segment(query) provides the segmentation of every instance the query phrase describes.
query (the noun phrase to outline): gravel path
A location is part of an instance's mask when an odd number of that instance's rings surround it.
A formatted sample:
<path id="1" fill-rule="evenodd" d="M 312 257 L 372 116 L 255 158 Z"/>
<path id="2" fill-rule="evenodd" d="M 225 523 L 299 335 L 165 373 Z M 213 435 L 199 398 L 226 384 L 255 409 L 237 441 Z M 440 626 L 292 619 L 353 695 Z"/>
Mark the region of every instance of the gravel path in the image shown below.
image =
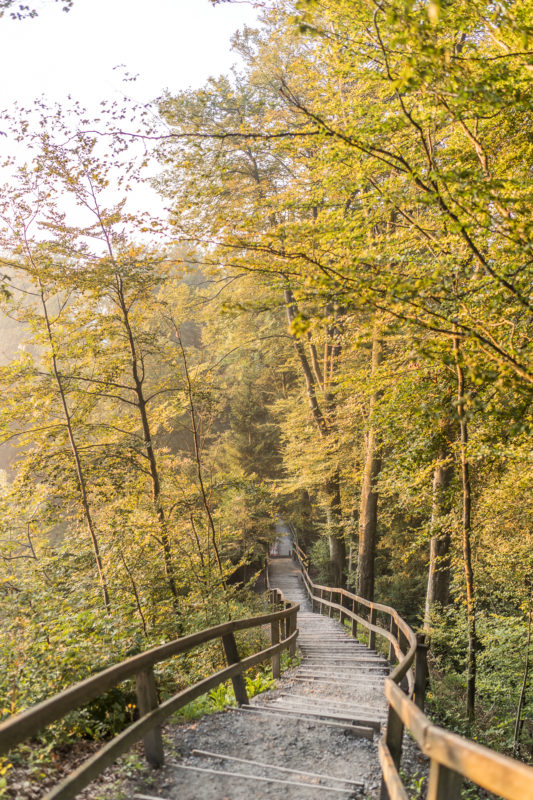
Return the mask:
<path id="1" fill-rule="evenodd" d="M 380 727 L 385 721 L 384 677 L 390 669 L 386 660 L 351 638 L 338 621 L 312 612 L 302 587 L 298 569 L 290 558 L 282 557 L 271 562 L 270 584 L 282 590 L 286 598 L 300 603 L 301 609 L 298 615 L 299 645 L 303 658 L 299 666 L 283 674 L 275 689 L 257 696 L 250 701 L 250 706 L 209 715 L 194 723 L 165 729 L 167 757 L 165 766 L 137 785 L 131 796 L 140 800 L 247 800 L 252 795 L 255 799 L 312 800 L 361 798 L 375 800 L 379 793 L 380 773 L 377 750 Z"/>

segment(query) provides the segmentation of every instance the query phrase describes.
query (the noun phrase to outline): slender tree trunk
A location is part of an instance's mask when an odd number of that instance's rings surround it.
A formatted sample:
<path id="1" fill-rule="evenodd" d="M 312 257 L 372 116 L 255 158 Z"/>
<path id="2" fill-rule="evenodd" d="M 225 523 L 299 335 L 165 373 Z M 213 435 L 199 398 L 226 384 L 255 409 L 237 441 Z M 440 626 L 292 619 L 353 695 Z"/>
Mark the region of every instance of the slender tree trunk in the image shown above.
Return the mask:
<path id="1" fill-rule="evenodd" d="M 165 574 L 173 600 L 173 604 L 176 614 L 178 614 L 177 593 L 170 543 L 161 495 L 161 487 L 157 462 L 153 447 L 153 443 L 147 411 L 147 403 L 144 393 L 144 364 L 137 351 L 135 339 L 130 323 L 129 308 L 126 302 L 123 282 L 115 255 L 112 237 L 108 229 L 105 217 L 102 213 L 91 176 L 86 174 L 89 185 L 94 207 L 86 203 L 87 208 L 95 215 L 104 238 L 109 257 L 115 268 L 115 282 L 116 296 L 122 316 L 122 320 L 126 333 L 130 354 L 130 362 L 135 394 L 142 427 L 144 444 L 148 461 L 152 485 L 152 497 L 159 524 L 164 563 Z"/>
<path id="2" fill-rule="evenodd" d="M 297 337 L 293 335 L 293 341 L 304 375 L 306 386 L 306 391 L 310 408 L 314 422 L 321 436 L 326 437 L 329 432 L 326 420 L 319 405 L 316 392 L 315 379 L 306 355 L 304 346 L 301 340 Z M 284 292 L 288 320 L 290 325 L 296 317 L 297 313 L 297 309 L 295 299 L 291 289 L 287 288 Z"/>
<path id="3" fill-rule="evenodd" d="M 326 483 L 325 491 L 327 500 L 327 506 L 326 510 L 327 516 L 328 539 L 331 571 L 331 578 L 334 586 L 340 587 L 344 586 L 344 574 L 346 559 L 346 549 L 345 542 L 342 532 L 341 503 L 339 474 L 335 473 Z"/>
<path id="4" fill-rule="evenodd" d="M 130 353 L 130 362 L 135 394 L 141 423 L 146 454 L 149 465 L 152 487 L 152 497 L 159 524 L 166 578 L 172 595 L 175 601 L 178 596 L 174 574 L 171 549 L 164 510 L 162 503 L 160 478 L 147 411 L 147 402 L 145 397 L 143 385 L 144 379 L 144 367 L 139 358 L 135 340 L 130 322 L 128 308 L 124 294 L 123 280 L 117 272 L 116 283 L 117 299 L 121 310 L 123 323 L 127 336 Z"/>
<path id="5" fill-rule="evenodd" d="M 330 561 L 334 586 L 345 587 L 346 553 L 346 546 L 342 516 L 339 470 L 335 471 L 326 485 L 326 493 L 328 500 L 328 533 Z M 340 339 L 340 330 L 337 319 L 339 313 L 332 307 L 328 307 L 327 312 L 333 317 L 334 322 L 326 327 L 326 336 L 323 379 L 324 399 L 325 414 L 330 435 L 336 435 L 337 427 L 337 400 L 336 395 L 338 362 L 341 350 Z"/>
<path id="6" fill-rule="evenodd" d="M 313 520 L 313 508 L 310 495 L 307 489 L 300 490 L 299 511 L 300 523 L 302 540 L 300 543 L 305 551 L 313 540 L 315 531 Z"/>
<path id="7" fill-rule="evenodd" d="M 201 455 L 200 439 L 197 422 L 193 393 L 188 364 L 179 329 L 173 321 L 174 330 L 176 334 L 182 357 L 187 387 L 187 391 L 193 436 L 194 452 L 197 476 L 204 508 L 207 516 L 209 533 L 220 577 L 220 583 L 226 589 L 226 583 L 224 577 L 222 564 L 218 547 L 215 525 L 207 495 L 204 482 Z"/>
<path id="8" fill-rule="evenodd" d="M 354 559 L 354 540 L 352 536 L 350 536 L 348 551 L 347 567 L 347 571 L 348 577 L 352 575 Z M 348 588 L 352 587 L 351 586 L 351 578 L 347 583 Z"/>
<path id="9" fill-rule="evenodd" d="M 374 429 L 370 427 L 366 442 L 366 456 L 361 495 L 361 505 L 359 531 L 358 564 L 357 571 L 357 594 L 366 599 L 373 600 L 374 596 L 375 568 L 375 559 L 377 538 L 378 500 L 377 483 L 381 469 L 382 463 L 379 446 Z"/>
<path id="10" fill-rule="evenodd" d="M 326 375 L 333 382 L 336 361 L 340 353 L 340 346 L 337 341 L 332 346 L 326 340 L 323 373 L 320 369 L 315 349 L 312 370 L 307 357 L 304 346 L 300 339 L 293 337 L 295 347 L 302 369 L 306 384 L 306 391 L 313 420 L 322 439 L 326 440 L 334 434 L 334 425 L 331 421 L 335 413 L 335 398 L 330 389 L 326 391 Z M 341 512 L 340 479 L 338 470 L 325 481 L 324 492 L 326 499 L 326 512 L 330 561 L 333 582 L 339 586 L 344 585 L 344 575 L 346 563 L 346 548 L 344 539 Z M 289 324 L 295 319 L 297 312 L 296 302 L 291 289 L 286 287 L 284 294 Z M 316 388 L 319 377 L 323 379 L 323 385 L 318 387 L 324 389 L 326 413 L 324 413 L 318 401 Z M 337 336 L 339 331 L 335 330 Z"/>
<path id="11" fill-rule="evenodd" d="M 432 607 L 436 604 L 446 606 L 449 602 L 450 572 L 450 535 L 448 531 L 441 529 L 442 520 L 449 510 L 448 490 L 453 473 L 453 467 L 450 461 L 451 453 L 443 425 L 444 436 L 438 455 L 438 460 L 434 470 L 431 527 L 430 553 L 425 612 L 425 628 L 429 630 Z"/>
<path id="12" fill-rule="evenodd" d="M 141 621 L 145 637 L 148 637 L 146 622 L 141 603 L 136 583 L 133 575 L 127 563 L 122 551 L 119 552 L 122 562 L 130 581 L 135 602 Z"/>
<path id="13" fill-rule="evenodd" d="M 379 393 L 374 391 L 370 399 L 369 416 L 369 429 L 366 437 L 365 460 L 361 493 L 361 506 L 359 524 L 359 537 L 357 579 L 357 594 L 371 601 L 374 596 L 375 568 L 375 558 L 377 538 L 378 504 L 378 497 L 377 484 L 382 464 L 380 443 L 373 422 L 374 412 Z M 374 379 L 381 360 L 381 344 L 375 327 L 372 342 L 372 360 L 371 374 Z"/>
<path id="14" fill-rule="evenodd" d="M 356 592 L 356 576 L 358 545 L 358 537 L 355 532 L 358 531 L 359 525 L 359 519 L 358 512 L 354 510 L 353 520 L 351 524 L 351 528 L 348 541 L 347 568 L 347 574 L 348 578 L 347 582 L 347 586 L 351 591 Z"/>
<path id="15" fill-rule="evenodd" d="M 65 392 L 62 378 L 59 370 L 55 342 L 50 321 L 43 287 L 39 280 L 40 296 L 52 358 L 52 369 L 60 397 L 71 451 L 74 461 L 81 503 L 92 548 L 105 609 L 108 614 L 110 610 L 110 601 L 108 585 L 103 566 L 99 544 L 89 502 L 86 481 L 72 424 L 72 420 Z"/>
<path id="16" fill-rule="evenodd" d="M 309 347 L 311 358 L 311 362 L 313 369 L 313 373 L 316 381 L 319 386 L 323 386 L 324 381 L 324 377 L 321 370 L 318 358 L 318 356 L 315 344 L 313 343 L 311 335 L 308 332 L 308 339 Z"/>
<path id="17" fill-rule="evenodd" d="M 462 526 L 463 559 L 465 576 L 467 616 L 468 644 L 467 661 L 467 688 L 466 711 L 469 724 L 474 721 L 475 715 L 477 656 L 476 610 L 474 588 L 474 578 L 471 548 L 471 519 L 472 497 L 470 477 L 470 467 L 467 454 L 468 440 L 468 429 L 465 405 L 465 382 L 461 359 L 460 340 L 457 335 L 453 341 L 457 378 L 457 409 L 460 431 L 459 448 L 461 472 L 463 501 Z"/>
<path id="18" fill-rule="evenodd" d="M 525 702 L 529 676 L 529 667 L 532 625 L 532 617 L 531 594 L 530 597 L 530 604 L 528 618 L 528 632 L 527 636 L 525 658 L 523 679 L 516 715 L 514 731 L 513 752 L 513 757 L 518 757 L 520 735 L 522 726 L 522 712 Z"/>

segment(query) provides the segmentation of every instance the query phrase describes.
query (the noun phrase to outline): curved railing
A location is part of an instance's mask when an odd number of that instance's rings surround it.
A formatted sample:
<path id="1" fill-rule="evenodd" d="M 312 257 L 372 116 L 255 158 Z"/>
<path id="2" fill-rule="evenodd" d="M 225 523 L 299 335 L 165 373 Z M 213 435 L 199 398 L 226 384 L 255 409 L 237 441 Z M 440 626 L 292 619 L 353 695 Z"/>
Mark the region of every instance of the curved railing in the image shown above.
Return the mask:
<path id="1" fill-rule="evenodd" d="M 358 623 L 369 631 L 369 647 L 374 650 L 376 634 L 389 642 L 389 660 L 397 663 L 390 676 L 385 679 L 385 693 L 388 703 L 388 717 L 385 733 L 378 745 L 383 778 L 380 800 L 409 800 L 399 774 L 404 730 L 408 730 L 424 754 L 431 759 L 426 800 L 460 800 L 464 778 L 507 800 L 533 800 L 533 768 L 433 724 L 423 712 L 426 682 L 426 644 L 423 636 L 417 635 L 392 607 L 369 601 L 346 590 L 315 584 L 309 576 L 309 559 L 298 545 L 293 544 L 293 555 L 299 562 L 303 581 L 314 609 L 328 610 L 329 616 L 338 611 L 342 623 L 346 619 L 352 619 L 352 634 L 356 637 Z M 334 602 L 333 597 L 338 597 L 339 602 Z"/>
<path id="2" fill-rule="evenodd" d="M 140 718 L 108 742 L 46 795 L 42 800 L 70 800 L 136 742 L 143 737 L 146 760 L 153 766 L 161 766 L 164 758 L 160 725 L 171 715 L 196 698 L 231 678 L 237 702 L 241 705 L 249 704 L 243 672 L 271 657 L 274 676 L 279 677 L 281 652 L 285 649 L 294 654 L 297 637 L 297 604 L 287 602 L 279 590 L 270 590 L 271 602 L 284 605 L 281 609 L 259 616 L 223 623 L 143 652 L 96 674 L 52 697 L 0 723 L 0 756 L 45 727 L 129 678 L 135 678 L 138 710 Z M 161 704 L 158 703 L 154 665 L 176 655 L 185 653 L 195 647 L 218 638 L 222 640 L 228 666 L 178 693 Z M 271 646 L 241 660 L 233 633 L 269 624 L 271 629 Z"/>

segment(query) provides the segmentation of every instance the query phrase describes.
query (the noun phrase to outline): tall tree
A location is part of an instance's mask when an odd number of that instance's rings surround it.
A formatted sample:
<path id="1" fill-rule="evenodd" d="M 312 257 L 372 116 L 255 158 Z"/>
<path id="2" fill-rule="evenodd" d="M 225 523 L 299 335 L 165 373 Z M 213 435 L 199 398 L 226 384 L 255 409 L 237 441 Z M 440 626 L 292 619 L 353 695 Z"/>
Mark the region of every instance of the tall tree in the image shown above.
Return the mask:
<path id="1" fill-rule="evenodd" d="M 357 571 L 357 594 L 366 599 L 374 600 L 375 565 L 378 513 L 378 489 L 377 485 L 382 463 L 381 445 L 374 418 L 375 406 L 379 398 L 379 392 L 374 388 L 370 399 L 368 419 L 368 428 L 365 439 L 365 460 L 361 493 L 361 505 L 359 521 L 359 541 Z M 372 340 L 371 371 L 371 381 L 375 383 L 382 356 L 382 345 L 376 323 L 374 325 Z"/>
<path id="2" fill-rule="evenodd" d="M 431 534 L 425 612 L 425 627 L 429 628 L 432 609 L 437 605 L 446 606 L 449 602 L 450 580 L 450 550 L 451 546 L 449 524 L 447 518 L 450 508 L 450 485 L 453 473 L 453 468 L 450 437 L 451 435 L 450 426 L 445 419 L 440 425 L 440 439 L 436 462 L 433 474 L 431 519 L 430 530 Z"/>
<path id="3" fill-rule="evenodd" d="M 454 353 L 457 376 L 457 412 L 459 423 L 459 458 L 461 473 L 462 495 L 462 541 L 465 582 L 468 640 L 467 669 L 467 687 L 466 710 L 469 723 L 473 722 L 475 715 L 477 659 L 478 640 L 476 628 L 476 604 L 474 588 L 474 579 L 471 538 L 472 534 L 472 493 L 468 447 L 469 442 L 465 400 L 466 388 L 459 336 L 454 341 Z"/>

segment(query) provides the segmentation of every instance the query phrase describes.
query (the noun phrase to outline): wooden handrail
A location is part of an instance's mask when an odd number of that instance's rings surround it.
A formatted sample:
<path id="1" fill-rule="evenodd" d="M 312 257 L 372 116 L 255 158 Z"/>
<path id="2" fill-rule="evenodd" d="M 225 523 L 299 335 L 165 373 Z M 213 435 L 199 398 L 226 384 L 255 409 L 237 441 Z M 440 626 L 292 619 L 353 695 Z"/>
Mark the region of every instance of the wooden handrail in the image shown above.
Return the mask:
<path id="1" fill-rule="evenodd" d="M 418 644 L 416 635 L 394 608 L 380 603 L 373 602 L 352 593 L 345 589 L 326 586 L 314 583 L 309 575 L 308 568 L 302 562 L 298 551 L 302 552 L 300 548 L 294 548 L 295 558 L 299 561 L 303 580 L 312 603 L 319 605 L 321 610 L 325 607 L 338 611 L 340 615 L 362 625 L 372 634 L 376 634 L 389 641 L 399 662 L 391 676 L 398 684 L 405 676 L 408 682 L 409 694 L 413 694 L 415 686 L 415 676 L 412 669 L 417 650 Z M 410 645 L 408 650 L 404 654 L 397 636 L 393 635 L 390 630 L 375 624 L 377 612 L 382 612 L 401 630 Z M 369 610 L 370 619 L 368 620 L 340 603 L 336 603 L 323 597 L 324 592 L 329 593 L 330 597 L 335 594 Z"/>
<path id="2" fill-rule="evenodd" d="M 426 677 L 426 647 L 423 636 L 418 637 L 392 607 L 366 600 L 344 589 L 314 584 L 308 573 L 308 559 L 302 560 L 300 548 L 294 548 L 293 552 L 300 565 L 303 581 L 313 606 L 339 611 L 341 618 L 352 618 L 352 624 L 362 624 L 372 635 L 376 634 L 389 641 L 399 662 L 390 676 L 385 679 L 385 694 L 389 705 L 387 727 L 378 749 L 382 772 L 381 800 L 409 800 L 399 774 L 404 727 L 410 732 L 424 754 L 430 757 L 430 771 L 426 800 L 460 800 L 463 778 L 507 800 L 533 800 L 533 768 L 433 724 L 423 712 Z M 367 608 L 370 613 L 369 621 L 344 606 L 342 598 L 349 599 L 352 603 Z M 389 616 L 390 623 L 389 631 L 375 622 L 377 611 Z M 392 630 L 401 631 L 409 645 L 407 652 L 403 651 L 400 638 Z M 407 694 L 400 685 L 405 677 L 409 681 Z M 342 601 L 337 604 L 330 599 L 337 593 Z M 329 593 L 329 600 L 323 597 L 324 592 Z"/>
<path id="3" fill-rule="evenodd" d="M 456 773 L 468 779 L 485 789 L 508 800 L 533 800 L 533 769 L 528 765 L 492 750 L 433 724 L 406 696 L 390 677 L 385 680 L 385 693 L 390 705 L 403 724 L 410 732 L 424 754 L 431 758 L 433 772 L 437 771 L 432 762 L 436 761 L 439 765 L 438 771 L 442 774 L 443 769 Z M 456 794 L 439 794 L 427 795 L 435 799 L 460 797 L 460 791 Z"/>
<path id="4" fill-rule="evenodd" d="M 296 541 L 293 541 L 292 546 L 293 552 L 296 553 L 300 562 L 305 564 L 307 570 L 309 566 L 309 558 L 305 553 L 300 547 Z"/>
<path id="5" fill-rule="evenodd" d="M 268 658 L 272 659 L 273 675 L 279 677 L 279 663 L 281 651 L 287 649 L 294 654 L 298 634 L 297 623 L 298 604 L 287 602 L 279 589 L 270 591 L 272 602 L 281 604 L 284 608 L 262 615 L 223 623 L 151 649 L 110 667 L 72 686 L 60 693 L 0 723 L 0 756 L 48 725 L 127 679 L 135 677 L 140 718 L 107 743 L 45 796 L 42 800 L 70 800 L 137 741 L 144 737 L 145 755 L 151 766 L 161 766 L 164 760 L 160 726 L 167 718 L 188 703 L 228 679 L 232 679 L 237 702 L 241 705 L 248 703 L 243 672 Z M 178 693 L 160 705 L 158 704 L 153 665 L 219 637 L 222 641 L 229 666 Z M 234 633 L 270 624 L 272 641 L 271 646 L 242 660 L 238 656 Z"/>

